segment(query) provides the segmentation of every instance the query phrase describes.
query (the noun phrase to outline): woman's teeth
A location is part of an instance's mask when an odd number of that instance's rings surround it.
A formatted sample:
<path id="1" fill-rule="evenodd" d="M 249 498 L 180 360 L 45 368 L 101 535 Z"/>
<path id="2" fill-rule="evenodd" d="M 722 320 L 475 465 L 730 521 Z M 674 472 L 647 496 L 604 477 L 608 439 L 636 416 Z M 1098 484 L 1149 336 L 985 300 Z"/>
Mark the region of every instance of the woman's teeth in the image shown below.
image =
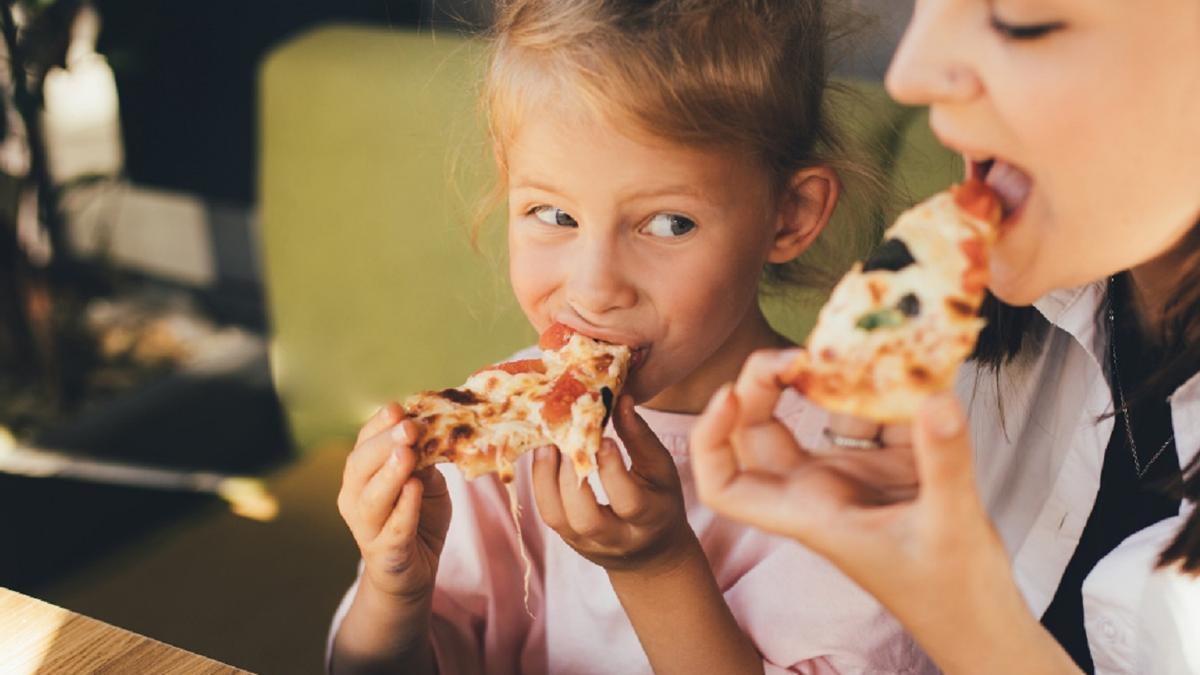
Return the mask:
<path id="1" fill-rule="evenodd" d="M 1019 211 L 1024 205 L 1032 189 L 1033 181 L 1025 172 L 1010 164 L 999 160 L 992 161 L 984 174 L 985 182 L 997 194 L 1001 201 L 1003 218 L 1007 220 L 1011 215 Z"/>

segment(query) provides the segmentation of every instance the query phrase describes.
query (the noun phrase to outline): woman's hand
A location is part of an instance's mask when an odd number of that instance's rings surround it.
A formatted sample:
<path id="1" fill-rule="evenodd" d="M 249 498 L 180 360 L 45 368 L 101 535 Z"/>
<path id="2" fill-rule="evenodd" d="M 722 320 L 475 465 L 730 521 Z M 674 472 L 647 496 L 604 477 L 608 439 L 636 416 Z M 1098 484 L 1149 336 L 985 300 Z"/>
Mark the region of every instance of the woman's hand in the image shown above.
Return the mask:
<path id="1" fill-rule="evenodd" d="M 692 432 L 691 446 L 698 491 L 703 502 L 725 515 L 795 539 L 825 556 L 891 609 L 941 667 L 950 673 L 1027 672 L 1077 672 L 1072 662 L 1030 613 L 1012 578 L 1007 555 L 986 514 L 975 485 L 965 417 L 957 401 L 949 394 L 936 395 L 926 403 L 910 432 L 900 427 L 881 430 L 885 445 L 891 441 L 882 464 L 872 450 L 846 450 L 817 454 L 802 449 L 771 415 L 784 385 L 780 379 L 794 355 L 786 353 L 764 353 L 751 358 L 734 386 L 717 392 Z M 903 487 L 904 456 L 910 456 L 913 486 Z"/>
<path id="2" fill-rule="evenodd" d="M 627 469 L 615 441 L 605 439 L 598 454 L 598 475 L 611 504 L 599 505 L 590 486 L 579 481 L 571 463 L 561 461 L 561 454 L 553 446 L 536 450 L 532 473 L 536 503 L 543 519 L 565 542 L 586 558 L 610 571 L 666 571 L 679 564 L 683 557 L 700 552 L 687 521 L 679 476 L 673 460 L 656 436 L 635 411 L 631 397 L 622 396 L 618 401 L 613 419 L 615 428 L 630 455 L 632 466 Z"/>
<path id="3" fill-rule="evenodd" d="M 352 533 L 364 560 L 364 575 L 360 585 L 400 603 L 415 602 L 431 594 L 438 564 L 451 516 L 451 505 L 444 480 L 439 472 L 431 468 L 415 472 L 417 457 L 413 444 L 421 432 L 414 421 L 405 419 L 401 408 L 393 402 L 383 408 L 364 425 L 346 462 L 342 486 L 337 501 L 339 511 Z"/>

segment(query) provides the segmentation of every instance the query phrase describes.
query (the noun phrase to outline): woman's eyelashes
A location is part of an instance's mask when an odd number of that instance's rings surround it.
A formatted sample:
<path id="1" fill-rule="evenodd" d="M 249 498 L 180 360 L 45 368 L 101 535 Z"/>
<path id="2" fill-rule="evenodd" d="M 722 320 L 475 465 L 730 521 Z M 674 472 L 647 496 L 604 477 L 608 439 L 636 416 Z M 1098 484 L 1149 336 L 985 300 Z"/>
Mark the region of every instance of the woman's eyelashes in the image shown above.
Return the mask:
<path id="1" fill-rule="evenodd" d="M 676 238 L 684 236 L 696 228 L 696 223 L 690 218 L 678 214 L 668 213 L 661 213 L 652 216 L 640 230 L 646 233 L 661 238 Z M 577 228 L 579 224 L 573 216 L 559 208 L 547 205 L 540 205 L 529 209 L 528 213 L 544 224 L 559 227 Z"/>
<path id="2" fill-rule="evenodd" d="M 1013 23 L 1005 21 L 993 14 L 990 18 L 990 26 L 1004 39 L 1012 41 L 1030 41 L 1044 37 L 1065 27 L 1065 23 L 1060 21 L 1025 24 Z"/>
<path id="3" fill-rule="evenodd" d="M 578 223 L 571 215 L 559 208 L 546 205 L 531 208 L 530 213 L 540 221 L 548 225 L 552 225 L 573 228 L 578 227 Z"/>

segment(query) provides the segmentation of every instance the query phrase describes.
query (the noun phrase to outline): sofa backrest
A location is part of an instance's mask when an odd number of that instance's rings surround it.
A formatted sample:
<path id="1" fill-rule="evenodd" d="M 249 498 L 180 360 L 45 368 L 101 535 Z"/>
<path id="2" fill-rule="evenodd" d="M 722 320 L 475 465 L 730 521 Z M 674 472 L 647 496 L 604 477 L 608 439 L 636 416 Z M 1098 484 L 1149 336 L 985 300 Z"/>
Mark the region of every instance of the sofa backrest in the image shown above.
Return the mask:
<path id="1" fill-rule="evenodd" d="M 494 177 L 476 97 L 485 52 L 477 41 L 460 37 L 351 26 L 328 26 L 306 33 L 274 49 L 261 67 L 259 181 L 261 240 L 270 323 L 272 371 L 299 448 L 308 449 L 324 438 L 348 436 L 379 404 L 417 390 L 458 384 L 477 366 L 503 358 L 535 340 L 507 286 L 503 224 L 494 218 L 481 229 L 477 251 L 471 245 L 470 224 Z M 877 84 L 853 84 L 857 95 L 841 106 L 890 183 L 906 200 L 923 196 L 949 183 L 961 170 L 928 132 L 922 111 L 892 104 Z M 839 266 L 860 255 L 880 228 L 863 224 L 863 219 L 886 219 L 893 209 L 868 205 L 844 211 L 829 229 L 819 250 L 842 252 Z M 772 295 L 763 301 L 772 324 L 794 339 L 804 338 L 822 294 L 802 291 Z"/>

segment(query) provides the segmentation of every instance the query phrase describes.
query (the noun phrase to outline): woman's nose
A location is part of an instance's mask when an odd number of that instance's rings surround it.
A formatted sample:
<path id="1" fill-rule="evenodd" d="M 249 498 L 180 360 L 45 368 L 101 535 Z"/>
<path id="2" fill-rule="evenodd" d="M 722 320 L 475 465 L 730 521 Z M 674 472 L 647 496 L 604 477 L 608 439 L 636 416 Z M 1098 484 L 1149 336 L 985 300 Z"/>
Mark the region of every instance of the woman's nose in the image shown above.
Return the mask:
<path id="1" fill-rule="evenodd" d="M 942 0 L 931 0 L 917 3 L 912 17 L 885 76 L 885 85 L 889 94 L 898 102 L 910 105 L 928 105 L 969 101 L 982 91 L 982 85 L 966 56 L 970 54 L 969 46 L 963 43 L 965 31 L 969 17 L 963 16 L 961 10 Z"/>

